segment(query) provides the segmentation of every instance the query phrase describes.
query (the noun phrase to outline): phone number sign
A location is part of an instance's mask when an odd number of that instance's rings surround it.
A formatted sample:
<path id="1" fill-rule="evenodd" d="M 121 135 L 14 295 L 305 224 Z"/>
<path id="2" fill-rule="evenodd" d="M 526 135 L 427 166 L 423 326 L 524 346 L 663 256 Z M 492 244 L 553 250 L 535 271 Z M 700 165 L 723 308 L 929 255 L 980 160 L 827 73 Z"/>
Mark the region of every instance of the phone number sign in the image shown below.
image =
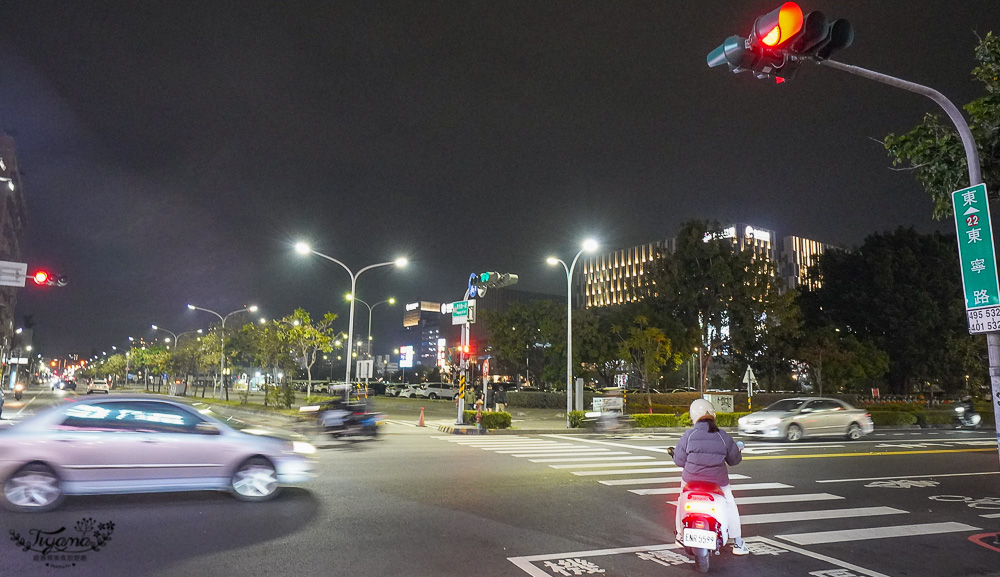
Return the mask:
<path id="1" fill-rule="evenodd" d="M 980 333 L 1000 331 L 1000 284 L 998 278 L 994 242 L 992 233 L 986 186 L 981 184 L 952 193 L 959 253 L 970 333 Z"/>

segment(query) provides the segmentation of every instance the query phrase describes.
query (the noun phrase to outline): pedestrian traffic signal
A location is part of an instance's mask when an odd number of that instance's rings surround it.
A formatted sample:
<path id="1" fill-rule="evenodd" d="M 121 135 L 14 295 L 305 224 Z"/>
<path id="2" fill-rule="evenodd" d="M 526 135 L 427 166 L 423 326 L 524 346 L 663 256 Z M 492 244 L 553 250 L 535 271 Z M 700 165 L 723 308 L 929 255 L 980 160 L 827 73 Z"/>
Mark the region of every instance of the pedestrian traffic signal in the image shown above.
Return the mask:
<path id="1" fill-rule="evenodd" d="M 55 275 L 43 270 L 40 270 L 35 272 L 32 276 L 33 281 L 40 286 L 44 285 L 47 286 L 65 286 L 68 282 L 68 278 L 64 275 Z"/>
<path id="2" fill-rule="evenodd" d="M 786 2 L 780 7 L 757 19 L 748 37 L 732 36 L 708 55 L 707 62 L 711 68 L 726 64 L 733 73 L 751 71 L 758 79 L 773 79 L 779 84 L 792 77 L 803 59 L 822 60 L 828 59 L 833 53 L 852 44 L 854 36 L 853 28 L 847 20 L 839 19 L 830 23 L 821 12 L 815 11 L 803 16 L 801 9 L 795 2 Z"/>

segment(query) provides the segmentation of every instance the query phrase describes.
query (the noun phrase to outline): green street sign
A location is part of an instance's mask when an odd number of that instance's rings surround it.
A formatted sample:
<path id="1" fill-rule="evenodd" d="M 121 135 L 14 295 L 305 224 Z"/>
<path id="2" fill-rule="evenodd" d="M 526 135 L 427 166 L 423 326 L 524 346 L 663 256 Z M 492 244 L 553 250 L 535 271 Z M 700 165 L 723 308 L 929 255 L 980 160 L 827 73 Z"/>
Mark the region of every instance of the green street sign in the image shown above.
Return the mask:
<path id="1" fill-rule="evenodd" d="M 468 315 L 468 301 L 459 301 L 453 303 L 453 312 L 452 310 L 453 317 L 464 317 Z"/>
<path id="2" fill-rule="evenodd" d="M 1000 331 L 1000 290 L 987 194 L 985 183 L 954 192 L 952 196 L 965 299 L 970 331 L 974 333 Z"/>

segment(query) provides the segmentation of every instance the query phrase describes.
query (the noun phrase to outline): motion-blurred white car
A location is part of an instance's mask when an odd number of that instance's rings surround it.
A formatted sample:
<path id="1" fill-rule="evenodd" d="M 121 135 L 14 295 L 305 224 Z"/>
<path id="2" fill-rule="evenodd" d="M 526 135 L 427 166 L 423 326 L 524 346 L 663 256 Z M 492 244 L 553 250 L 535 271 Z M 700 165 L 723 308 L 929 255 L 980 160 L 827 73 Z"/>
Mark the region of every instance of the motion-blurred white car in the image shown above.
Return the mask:
<path id="1" fill-rule="evenodd" d="M 851 440 L 856 440 L 873 431 L 874 427 L 871 417 L 865 410 L 858 409 L 838 399 L 815 397 L 801 397 L 781 400 L 760 411 L 741 417 L 738 421 L 738 431 L 742 436 L 784 439 L 793 442 L 808 436 L 845 436 Z"/>
<path id="2" fill-rule="evenodd" d="M 208 409 L 200 411 L 181 403 L 161 399 L 112 397 L 100 400 L 90 399 L 58 405 L 0 432 L 0 501 L 9 509 L 26 513 L 54 509 L 66 495 L 106 494 L 208 490 L 228 491 L 243 501 L 263 501 L 276 496 L 281 485 L 303 482 L 314 477 L 314 448 L 303 435 L 231 422 L 227 424 L 212 416 Z"/>

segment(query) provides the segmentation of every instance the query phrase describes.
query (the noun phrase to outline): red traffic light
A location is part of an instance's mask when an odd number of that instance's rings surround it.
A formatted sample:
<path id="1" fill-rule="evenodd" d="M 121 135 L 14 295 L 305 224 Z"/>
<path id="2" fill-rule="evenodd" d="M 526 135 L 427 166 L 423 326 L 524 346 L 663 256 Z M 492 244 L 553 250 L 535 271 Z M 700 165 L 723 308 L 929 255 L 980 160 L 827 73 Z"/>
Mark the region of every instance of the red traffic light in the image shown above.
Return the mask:
<path id="1" fill-rule="evenodd" d="M 49 274 L 45 271 L 38 271 L 33 275 L 33 279 L 36 284 L 41 285 L 47 284 L 49 280 Z"/>
<path id="2" fill-rule="evenodd" d="M 787 42 L 801 31 L 803 26 L 803 14 L 801 9 L 795 2 L 786 2 L 779 8 L 758 19 L 755 23 L 752 39 L 768 47 L 775 48 Z"/>

